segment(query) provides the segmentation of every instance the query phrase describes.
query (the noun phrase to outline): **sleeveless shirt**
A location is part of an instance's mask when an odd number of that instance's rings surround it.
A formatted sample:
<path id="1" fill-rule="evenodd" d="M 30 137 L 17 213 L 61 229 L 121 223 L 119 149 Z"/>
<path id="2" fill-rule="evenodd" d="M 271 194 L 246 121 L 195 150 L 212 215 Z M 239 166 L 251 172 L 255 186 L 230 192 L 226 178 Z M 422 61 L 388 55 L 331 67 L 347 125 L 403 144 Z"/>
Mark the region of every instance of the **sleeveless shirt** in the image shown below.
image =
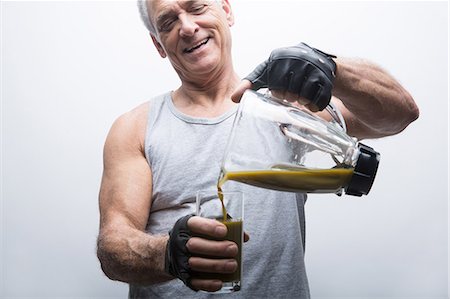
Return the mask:
<path id="1" fill-rule="evenodd" d="M 250 240 L 243 245 L 242 285 L 240 291 L 229 294 L 211 294 L 193 291 L 177 279 L 163 283 L 146 286 L 130 285 L 129 298 L 216 298 L 224 296 L 228 298 L 310 298 L 304 262 L 304 205 L 307 195 L 268 190 L 234 182 L 227 182 L 223 187 L 224 191 L 240 190 L 244 195 L 244 230 L 250 235 Z M 146 229 L 148 234 L 167 234 L 179 217 L 195 212 L 195 198 L 198 190 L 215 190 L 226 143 L 230 132 L 237 107 L 216 118 L 197 118 L 184 114 L 174 106 L 170 92 L 150 99 L 145 144 L 145 153 L 152 172 L 152 189 L 151 208 Z M 252 134 L 248 133 L 248 138 L 252 138 Z"/>

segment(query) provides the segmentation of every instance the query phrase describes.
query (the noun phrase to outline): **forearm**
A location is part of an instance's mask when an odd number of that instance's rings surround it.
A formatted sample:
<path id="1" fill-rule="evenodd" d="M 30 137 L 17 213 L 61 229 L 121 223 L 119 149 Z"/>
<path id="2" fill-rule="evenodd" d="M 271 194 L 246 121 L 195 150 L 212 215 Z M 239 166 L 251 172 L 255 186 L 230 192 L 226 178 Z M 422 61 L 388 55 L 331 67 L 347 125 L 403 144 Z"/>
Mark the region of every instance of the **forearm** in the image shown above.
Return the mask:
<path id="1" fill-rule="evenodd" d="M 380 68 L 370 63 L 360 60 L 353 60 L 339 58 L 335 60 L 337 65 L 336 74 L 333 91 L 333 95 L 340 99 L 344 105 L 350 112 L 349 117 L 355 117 L 349 123 L 359 122 L 364 127 L 365 135 L 360 137 L 379 137 L 396 134 L 403 130 L 408 124 L 417 119 L 419 112 L 417 107 L 414 101 L 410 95 L 395 79 Z M 358 131 L 357 127 L 354 131 Z"/>
<path id="2" fill-rule="evenodd" d="M 164 272 L 165 250 L 168 238 L 168 236 L 153 236 L 133 228 L 120 228 L 120 230 L 110 230 L 104 229 L 99 233 L 97 253 L 103 272 L 111 279 L 136 284 L 145 285 L 167 281 L 173 278 Z"/>

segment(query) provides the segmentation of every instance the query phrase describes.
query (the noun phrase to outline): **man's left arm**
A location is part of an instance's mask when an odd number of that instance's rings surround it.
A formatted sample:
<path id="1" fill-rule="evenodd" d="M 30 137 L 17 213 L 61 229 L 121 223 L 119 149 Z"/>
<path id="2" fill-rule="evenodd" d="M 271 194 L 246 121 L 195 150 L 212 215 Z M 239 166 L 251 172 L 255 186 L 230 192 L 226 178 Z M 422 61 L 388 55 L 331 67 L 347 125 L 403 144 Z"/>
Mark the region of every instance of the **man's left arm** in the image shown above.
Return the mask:
<path id="1" fill-rule="evenodd" d="M 336 66 L 336 77 L 334 81 L 332 92 L 333 95 L 332 100 L 338 107 L 346 121 L 348 133 L 360 139 L 369 138 L 377 138 L 397 134 L 403 130 L 419 116 L 419 110 L 410 94 L 390 75 L 385 71 L 379 67 L 367 61 L 342 58 L 335 58 Z"/>
<path id="2" fill-rule="evenodd" d="M 397 134 L 407 127 L 411 122 L 418 118 L 419 111 L 411 96 L 393 77 L 379 67 L 366 61 L 341 58 L 328 54 L 303 43 L 294 46 L 279 48 L 272 51 L 268 59 L 256 67 L 236 88 L 232 96 L 233 101 L 238 102 L 246 89 L 251 88 L 255 90 L 266 87 L 270 89 L 275 97 L 303 105 L 325 118 L 330 117 L 326 112 L 322 112 L 331 100 L 337 104 L 346 122 L 348 134 L 360 139 L 369 138 L 377 138 Z"/>

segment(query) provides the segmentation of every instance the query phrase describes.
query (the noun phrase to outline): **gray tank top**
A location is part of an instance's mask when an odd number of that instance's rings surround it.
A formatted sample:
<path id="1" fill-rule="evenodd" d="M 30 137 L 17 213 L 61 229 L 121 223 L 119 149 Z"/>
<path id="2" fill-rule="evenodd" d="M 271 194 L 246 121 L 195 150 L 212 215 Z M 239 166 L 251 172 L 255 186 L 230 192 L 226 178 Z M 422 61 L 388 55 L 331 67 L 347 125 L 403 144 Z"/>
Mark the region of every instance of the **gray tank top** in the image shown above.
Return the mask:
<path id="1" fill-rule="evenodd" d="M 129 298 L 218 298 L 224 296 L 228 298 L 310 298 L 304 263 L 304 203 L 307 197 L 303 194 L 274 191 L 258 188 L 235 182 L 227 182 L 223 187 L 224 191 L 237 190 L 244 192 L 245 202 L 245 230 L 250 236 L 250 240 L 243 245 L 243 268 L 242 287 L 239 292 L 223 295 L 194 292 L 177 279 L 168 282 L 146 286 L 130 285 Z M 145 154 L 152 171 L 153 186 L 151 210 L 147 225 L 147 232 L 151 234 L 167 234 L 177 220 L 184 215 L 195 212 L 195 198 L 197 190 L 215 190 L 226 143 L 237 107 L 216 118 L 195 118 L 184 114 L 177 110 L 172 101 L 170 92 L 151 99 L 145 141 Z"/>

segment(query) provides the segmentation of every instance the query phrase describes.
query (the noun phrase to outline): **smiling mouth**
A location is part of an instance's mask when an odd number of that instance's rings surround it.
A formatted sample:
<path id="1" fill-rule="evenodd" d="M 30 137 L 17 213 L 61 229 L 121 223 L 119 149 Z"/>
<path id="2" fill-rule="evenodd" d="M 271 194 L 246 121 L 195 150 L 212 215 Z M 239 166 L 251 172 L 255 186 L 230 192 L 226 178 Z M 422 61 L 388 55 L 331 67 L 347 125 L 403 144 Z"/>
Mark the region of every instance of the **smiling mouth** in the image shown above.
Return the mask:
<path id="1" fill-rule="evenodd" d="M 202 46 L 206 44 L 209 40 L 209 38 L 207 38 L 203 40 L 194 46 L 193 47 L 184 49 L 184 52 L 187 53 L 191 53 Z"/>

